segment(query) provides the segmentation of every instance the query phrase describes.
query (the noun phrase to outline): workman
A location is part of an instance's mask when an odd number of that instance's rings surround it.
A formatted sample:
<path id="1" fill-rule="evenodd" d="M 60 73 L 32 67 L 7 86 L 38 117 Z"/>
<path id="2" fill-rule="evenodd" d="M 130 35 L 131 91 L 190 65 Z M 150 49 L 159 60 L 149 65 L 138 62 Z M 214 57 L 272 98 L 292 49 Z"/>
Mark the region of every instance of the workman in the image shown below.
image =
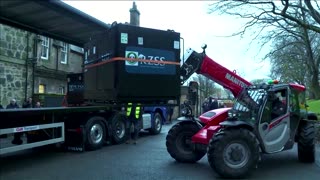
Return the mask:
<path id="1" fill-rule="evenodd" d="M 133 144 L 137 144 L 138 132 L 139 134 L 140 128 L 140 123 L 142 116 L 142 110 L 139 103 L 138 104 L 128 103 L 126 115 L 128 120 L 127 131 L 127 136 L 128 138 L 126 144 L 130 144 L 132 141 L 133 139 Z M 131 132 L 131 126 L 133 126 L 133 132 Z"/>
<path id="2" fill-rule="evenodd" d="M 279 117 L 285 114 L 286 112 L 286 104 L 280 99 L 284 99 L 285 97 L 284 92 L 281 92 L 281 97 L 278 97 L 276 94 L 272 95 L 272 119 Z"/>

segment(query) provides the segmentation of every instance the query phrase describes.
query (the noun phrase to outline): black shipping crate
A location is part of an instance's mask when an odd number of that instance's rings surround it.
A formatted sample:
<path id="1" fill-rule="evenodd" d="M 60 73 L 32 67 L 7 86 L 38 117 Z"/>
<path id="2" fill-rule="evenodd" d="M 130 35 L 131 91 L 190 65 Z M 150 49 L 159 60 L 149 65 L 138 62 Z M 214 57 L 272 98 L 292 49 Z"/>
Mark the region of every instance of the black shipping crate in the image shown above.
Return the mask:
<path id="1" fill-rule="evenodd" d="M 68 74 L 67 77 L 67 101 L 69 105 L 76 104 L 80 104 L 84 103 L 84 80 L 83 73 L 76 73 L 72 74 Z"/>
<path id="2" fill-rule="evenodd" d="M 116 24 L 107 31 L 92 38 L 85 46 L 85 67 L 84 80 L 85 84 L 84 97 L 86 100 L 97 101 L 130 101 L 134 102 L 157 101 L 165 101 L 179 98 L 180 94 L 180 34 L 172 31 L 165 31 L 140 27 L 124 24 Z M 140 58 L 160 61 L 169 61 L 178 63 L 178 65 L 172 64 L 162 64 L 146 62 L 128 61 L 119 60 L 114 62 L 114 57 Z"/>

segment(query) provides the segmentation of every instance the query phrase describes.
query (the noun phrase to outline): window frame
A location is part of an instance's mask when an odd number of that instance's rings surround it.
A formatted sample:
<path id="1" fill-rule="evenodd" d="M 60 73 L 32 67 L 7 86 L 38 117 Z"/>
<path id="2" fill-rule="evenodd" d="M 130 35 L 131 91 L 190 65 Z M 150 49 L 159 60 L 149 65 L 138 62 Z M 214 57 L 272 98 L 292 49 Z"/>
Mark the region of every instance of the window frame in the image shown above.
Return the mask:
<path id="1" fill-rule="evenodd" d="M 59 94 L 65 94 L 65 87 L 63 86 L 59 86 Z"/>
<path id="2" fill-rule="evenodd" d="M 41 44 L 41 59 L 46 60 L 50 59 L 49 58 L 49 51 L 50 43 L 50 39 L 49 37 L 41 36 L 41 41 L 42 39 Z M 46 51 L 46 56 L 43 56 L 43 51 Z M 46 48 L 46 50 L 43 49 Z"/>
<path id="3" fill-rule="evenodd" d="M 61 54 L 60 59 L 61 57 L 60 62 L 62 64 L 67 64 L 68 62 L 68 44 L 63 42 L 62 41 Z M 63 55 L 64 53 L 64 57 Z"/>

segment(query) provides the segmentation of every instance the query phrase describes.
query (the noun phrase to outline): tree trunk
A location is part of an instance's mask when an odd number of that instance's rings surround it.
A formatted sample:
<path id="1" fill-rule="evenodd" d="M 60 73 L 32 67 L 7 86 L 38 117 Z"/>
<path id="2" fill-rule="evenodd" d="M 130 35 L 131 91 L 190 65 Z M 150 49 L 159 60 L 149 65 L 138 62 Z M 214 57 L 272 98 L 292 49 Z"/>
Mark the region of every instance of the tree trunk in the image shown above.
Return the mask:
<path id="1" fill-rule="evenodd" d="M 315 70 L 313 73 L 312 77 L 311 78 L 310 90 L 311 90 L 310 92 L 312 93 L 313 97 L 310 98 L 316 99 L 320 99 L 320 92 L 319 77 L 319 70 Z"/>

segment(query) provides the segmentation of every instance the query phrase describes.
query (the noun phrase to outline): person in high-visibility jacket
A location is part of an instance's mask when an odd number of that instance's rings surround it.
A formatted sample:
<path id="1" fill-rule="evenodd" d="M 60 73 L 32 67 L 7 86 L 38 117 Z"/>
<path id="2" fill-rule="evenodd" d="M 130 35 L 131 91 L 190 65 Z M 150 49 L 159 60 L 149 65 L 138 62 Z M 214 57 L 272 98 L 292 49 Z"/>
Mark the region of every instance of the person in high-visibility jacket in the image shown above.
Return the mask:
<path id="1" fill-rule="evenodd" d="M 140 125 L 139 127 L 140 121 L 142 117 L 142 109 L 140 105 L 141 104 L 137 104 L 129 103 L 128 102 L 126 115 L 128 120 L 128 124 L 127 135 L 128 139 L 126 143 L 129 144 L 133 139 L 133 143 L 136 144 L 137 142 L 138 134 L 140 130 Z M 131 132 L 131 126 L 133 126 L 133 132 Z"/>

